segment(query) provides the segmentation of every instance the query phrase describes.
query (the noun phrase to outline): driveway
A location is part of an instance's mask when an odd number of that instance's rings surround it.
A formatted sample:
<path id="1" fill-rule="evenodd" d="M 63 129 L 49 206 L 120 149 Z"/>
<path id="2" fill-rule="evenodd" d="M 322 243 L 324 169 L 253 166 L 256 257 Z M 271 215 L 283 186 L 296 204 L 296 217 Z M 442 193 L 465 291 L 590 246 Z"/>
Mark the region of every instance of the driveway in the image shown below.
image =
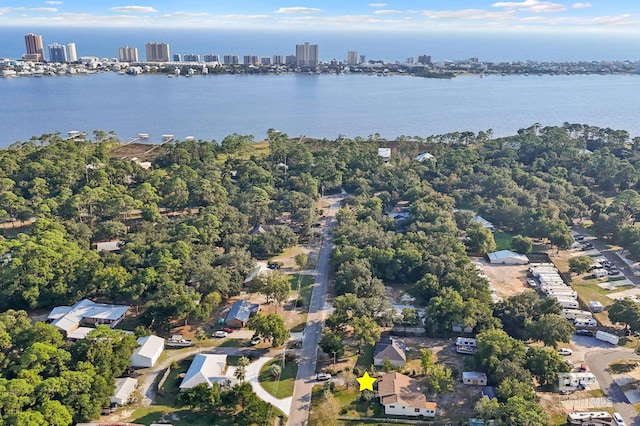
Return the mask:
<path id="1" fill-rule="evenodd" d="M 245 377 L 245 381 L 251 385 L 253 390 L 259 398 L 277 408 L 285 414 L 289 413 L 291 407 L 292 397 L 289 397 L 281 399 L 276 398 L 264 389 L 260 384 L 258 379 L 261 370 L 264 365 L 273 359 L 272 357 L 262 357 L 250 364 L 246 368 Z M 233 366 L 228 368 L 226 374 L 227 377 L 235 377 L 234 374 L 237 367 Z"/>
<path id="2" fill-rule="evenodd" d="M 585 356 L 585 360 L 591 371 L 596 376 L 601 388 L 613 403 L 615 411 L 619 412 L 624 419 L 627 425 L 633 425 L 640 426 L 640 417 L 632 404 L 631 405 L 622 390 L 615 382 L 607 369 L 612 362 L 623 360 L 640 360 L 640 356 L 636 355 L 634 351 L 628 348 L 614 348 L 610 347 L 606 349 L 600 349 L 588 351 Z"/>
<path id="3" fill-rule="evenodd" d="M 293 399 L 287 425 L 292 426 L 302 426 L 306 424 L 309 413 L 312 387 L 316 383 L 314 379 L 317 357 L 318 343 L 325 318 L 328 312 L 325 302 L 328 282 L 329 264 L 329 257 L 333 248 L 332 237 L 332 231 L 335 224 L 335 216 L 339 208 L 343 195 L 323 197 L 332 204 L 328 210 L 323 232 L 323 240 L 318 258 L 315 276 L 316 280 L 314 285 L 308 314 L 303 343 L 298 360 L 298 370 L 295 383 Z"/>

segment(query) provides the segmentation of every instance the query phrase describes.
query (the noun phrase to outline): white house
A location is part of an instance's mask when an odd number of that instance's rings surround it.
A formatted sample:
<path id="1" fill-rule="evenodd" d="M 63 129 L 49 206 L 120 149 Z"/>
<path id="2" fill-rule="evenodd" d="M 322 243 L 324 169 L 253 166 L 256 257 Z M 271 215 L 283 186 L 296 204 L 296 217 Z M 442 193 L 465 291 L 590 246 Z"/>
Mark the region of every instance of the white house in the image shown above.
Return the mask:
<path id="1" fill-rule="evenodd" d="M 133 367 L 138 367 L 142 368 L 149 367 L 153 367 L 164 350 L 164 339 L 154 335 L 151 335 L 138 338 L 138 346 L 130 357 L 131 365 Z"/>
<path id="2" fill-rule="evenodd" d="M 425 152 L 416 156 L 415 159 L 416 161 L 421 162 L 425 160 L 430 160 L 435 162 L 436 160 L 435 156 L 427 152 Z"/>
<path id="3" fill-rule="evenodd" d="M 194 358 L 180 385 L 180 389 L 189 389 L 194 387 L 201 383 L 205 383 L 211 387 L 215 382 L 222 384 L 228 381 L 233 385 L 238 381 L 233 377 L 229 377 L 225 376 L 226 364 L 226 355 L 208 354 L 197 354 Z"/>
<path id="4" fill-rule="evenodd" d="M 110 399 L 110 403 L 119 405 L 123 406 L 127 404 L 131 396 L 135 390 L 138 384 L 137 380 L 133 378 L 116 378 L 115 383 L 116 387 L 115 388 L 114 395 Z"/>
<path id="5" fill-rule="evenodd" d="M 390 372 L 382 376 L 377 382 L 379 399 L 381 404 L 385 407 L 385 414 L 416 417 L 420 416 L 429 417 L 435 417 L 437 406 L 436 402 L 429 402 L 424 394 L 417 385 L 416 381 L 405 375 L 395 372 Z"/>
<path id="6" fill-rule="evenodd" d="M 517 265 L 521 265 L 528 264 L 529 260 L 526 255 L 521 254 L 508 250 L 503 250 L 487 254 L 490 263 L 494 264 Z"/>
<path id="7" fill-rule="evenodd" d="M 477 372 L 463 372 L 462 374 L 463 380 L 463 384 L 472 385 L 487 386 L 487 376 L 485 373 Z"/>
<path id="8" fill-rule="evenodd" d="M 67 335 L 80 327 L 81 324 L 88 325 L 98 325 L 103 324 L 113 328 L 126 316 L 129 306 L 100 304 L 87 299 L 83 299 L 72 306 L 60 306 L 53 309 L 48 316 L 47 320 L 61 331 Z"/>
<path id="9" fill-rule="evenodd" d="M 477 223 L 481 224 L 484 228 L 488 229 L 492 232 L 495 232 L 495 226 L 489 221 L 478 215 L 477 215 L 471 219 L 471 221 Z"/>

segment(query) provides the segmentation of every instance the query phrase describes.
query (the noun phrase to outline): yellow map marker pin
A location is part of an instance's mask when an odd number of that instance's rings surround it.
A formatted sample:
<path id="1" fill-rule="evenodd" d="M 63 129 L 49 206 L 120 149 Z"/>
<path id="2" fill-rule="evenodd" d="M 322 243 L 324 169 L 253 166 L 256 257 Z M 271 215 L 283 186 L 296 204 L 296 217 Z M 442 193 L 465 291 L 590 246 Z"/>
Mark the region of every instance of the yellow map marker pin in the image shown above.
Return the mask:
<path id="1" fill-rule="evenodd" d="M 373 383 L 377 380 L 374 378 L 369 376 L 367 371 L 365 372 L 363 376 L 359 378 L 356 378 L 360 385 L 360 391 L 367 390 L 373 391 Z"/>

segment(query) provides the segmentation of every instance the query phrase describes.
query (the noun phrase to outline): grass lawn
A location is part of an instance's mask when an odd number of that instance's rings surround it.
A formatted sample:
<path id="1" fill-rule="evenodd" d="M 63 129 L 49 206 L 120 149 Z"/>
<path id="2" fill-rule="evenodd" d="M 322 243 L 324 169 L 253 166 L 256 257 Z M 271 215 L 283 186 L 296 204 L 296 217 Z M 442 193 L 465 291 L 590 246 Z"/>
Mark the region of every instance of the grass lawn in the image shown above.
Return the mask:
<path id="1" fill-rule="evenodd" d="M 305 302 L 305 306 L 308 306 L 310 302 L 312 291 L 312 286 L 315 282 L 315 278 L 310 275 L 306 275 L 293 274 L 289 275 L 290 289 L 290 295 L 296 295 L 298 287 L 298 281 L 300 284 L 300 296 Z"/>
<path id="2" fill-rule="evenodd" d="M 362 349 L 362 353 L 358 357 L 356 363 L 356 367 L 364 368 L 368 370 L 373 364 L 373 356 L 374 346 L 366 346 Z"/>
<path id="3" fill-rule="evenodd" d="M 235 423 L 231 420 L 221 420 L 205 414 L 183 409 L 177 409 L 172 407 L 151 405 L 153 406 L 143 408 L 136 410 L 132 416 L 132 422 L 143 424 L 150 424 L 158 422 L 162 420 L 166 421 L 170 421 L 173 426 L 209 426 L 213 425 L 220 426 L 229 426 Z M 178 421 L 172 416 L 177 416 Z"/>
<path id="4" fill-rule="evenodd" d="M 277 398 L 281 399 L 292 396 L 293 394 L 295 378 L 297 373 L 298 366 L 296 362 L 290 362 L 285 364 L 285 368 L 282 370 L 279 381 L 273 378 L 269 371 L 271 365 L 280 363 L 281 359 L 274 359 L 263 366 L 260 372 L 259 378 L 259 382 L 265 390 Z"/>
<path id="5" fill-rule="evenodd" d="M 550 415 L 550 420 L 549 424 L 553 426 L 557 426 L 566 425 L 567 423 L 567 416 L 564 414 L 559 413 L 551 416 Z"/>
<path id="6" fill-rule="evenodd" d="M 221 347 L 245 347 L 249 345 L 249 343 L 250 339 L 233 339 L 227 338 L 218 346 Z"/>
<path id="7" fill-rule="evenodd" d="M 592 283 L 588 280 L 576 280 L 571 283 L 571 285 L 578 294 L 579 297 L 586 306 L 588 306 L 589 302 L 596 300 L 602 303 L 605 307 L 612 304 L 613 300 L 606 296 L 612 292 L 604 289 L 603 289 L 597 285 L 597 281 L 591 279 Z"/>
<path id="8" fill-rule="evenodd" d="M 514 235 L 507 233 L 503 231 L 496 231 L 494 234 L 494 238 L 496 245 L 496 251 L 505 250 L 512 250 L 511 243 L 513 236 Z"/>
<path id="9" fill-rule="evenodd" d="M 179 376 L 187 371 L 190 365 L 193 360 L 193 356 L 178 362 L 178 367 L 172 370 L 163 385 L 162 394 L 168 393 L 173 394 L 179 393 L 179 385 L 182 380 Z"/>

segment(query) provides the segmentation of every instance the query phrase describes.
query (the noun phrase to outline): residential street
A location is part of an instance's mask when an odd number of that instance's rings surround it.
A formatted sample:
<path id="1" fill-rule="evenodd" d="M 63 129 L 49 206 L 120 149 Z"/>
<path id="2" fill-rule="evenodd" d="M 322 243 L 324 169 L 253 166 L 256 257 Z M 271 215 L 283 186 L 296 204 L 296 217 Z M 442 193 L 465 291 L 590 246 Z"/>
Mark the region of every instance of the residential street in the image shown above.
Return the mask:
<path id="1" fill-rule="evenodd" d="M 640 360 L 640 356 L 636 355 L 633 350 L 626 348 L 612 348 L 610 349 L 598 349 L 590 351 L 586 354 L 585 359 L 590 370 L 596 377 L 601 388 L 612 401 L 614 405 L 614 409 L 622 415 L 627 425 L 633 425 L 640 426 L 640 417 L 632 404 L 630 404 L 620 387 L 614 381 L 607 369 L 608 365 L 615 361 L 622 360 Z"/>
<path id="2" fill-rule="evenodd" d="M 612 262 L 625 276 L 628 279 L 636 286 L 640 285 L 640 279 L 635 274 L 636 270 L 620 259 L 616 253 L 607 248 L 607 244 L 598 238 L 588 238 L 584 240 L 593 244 L 595 249 L 599 251 L 603 257 Z M 592 235 L 589 231 L 579 226 L 575 225 L 572 228 L 577 232 L 586 237 Z"/>
<path id="3" fill-rule="evenodd" d="M 298 370 L 295 385 L 292 405 L 287 424 L 291 426 L 302 426 L 306 424 L 309 413 L 312 386 L 316 383 L 314 376 L 317 358 L 318 343 L 326 313 L 325 302 L 328 282 L 329 258 L 333 247 L 332 240 L 332 231 L 335 224 L 335 216 L 339 208 L 340 203 L 343 197 L 340 195 L 324 197 L 332 204 L 326 215 L 326 220 L 323 230 L 323 238 L 316 269 L 316 281 L 313 288 L 303 343 L 298 360 Z"/>

